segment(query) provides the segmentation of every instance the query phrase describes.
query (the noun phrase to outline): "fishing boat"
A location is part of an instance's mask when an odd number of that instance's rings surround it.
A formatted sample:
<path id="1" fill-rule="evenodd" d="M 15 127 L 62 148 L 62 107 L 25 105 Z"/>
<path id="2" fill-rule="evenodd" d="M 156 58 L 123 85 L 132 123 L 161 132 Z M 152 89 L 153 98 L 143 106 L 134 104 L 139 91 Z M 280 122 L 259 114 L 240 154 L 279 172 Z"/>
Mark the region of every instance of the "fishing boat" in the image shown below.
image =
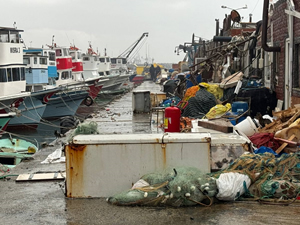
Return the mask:
<path id="1" fill-rule="evenodd" d="M 38 151 L 38 147 L 32 143 L 22 139 L 4 138 L 6 139 L 0 139 L 0 164 L 2 164 L 8 167 L 14 167 L 17 165 L 24 159 L 32 158 L 32 154 L 33 154 Z"/>
<path id="2" fill-rule="evenodd" d="M 109 79 L 105 84 L 103 88 L 102 87 L 102 91 L 112 91 L 116 89 L 120 86 L 120 82 L 119 84 L 118 80 L 120 76 L 120 75 L 119 71 L 112 71 L 111 68 L 111 61 L 110 57 L 106 55 L 106 52 L 104 56 L 99 56 L 99 63 L 98 72 L 100 77 L 104 78 Z"/>
<path id="3" fill-rule="evenodd" d="M 18 109 L 20 115 L 15 117 L 11 119 L 8 125 L 8 129 L 18 129 L 22 128 L 29 129 L 36 129 L 39 124 L 49 99 L 52 95 L 61 89 L 58 87 L 48 88 L 44 87 L 48 84 L 48 56 L 43 56 L 38 49 L 26 49 L 22 51 L 24 52 L 23 61 L 26 66 L 25 72 L 26 84 L 26 90 L 31 92 L 31 96 L 28 97 L 23 101 Z"/>
<path id="4" fill-rule="evenodd" d="M 52 85 L 55 86 L 61 86 L 62 90 L 52 95 L 48 102 L 42 118 L 47 118 L 67 116 L 73 116 L 76 112 L 81 103 L 89 94 L 89 88 L 84 82 L 73 79 L 72 72 L 73 65 L 72 64 L 72 58 L 69 53 L 69 47 L 60 47 L 53 43 L 49 48 L 55 51 L 56 62 L 57 66 L 57 72 L 58 76 L 55 80 Z"/>
<path id="5" fill-rule="evenodd" d="M 101 90 L 109 81 L 109 79 L 104 76 L 100 76 L 98 72 L 98 69 L 100 65 L 99 56 L 93 49 L 91 45 L 90 43 L 86 54 L 83 54 L 82 60 L 83 62 L 83 73 L 84 79 L 87 83 L 96 82 L 97 82 L 96 85 L 91 87 L 91 91 L 90 96 L 92 95 L 93 98 L 97 97 L 98 94 Z"/>
<path id="6" fill-rule="evenodd" d="M 20 33 L 24 30 L 19 30 L 15 28 L 4 27 L 0 27 L 0 109 L 1 119 L 0 126 L 1 131 L 5 130 L 10 120 L 15 114 L 20 104 L 26 97 L 30 96 L 30 92 L 26 92 L 25 70 L 25 66 L 23 63 L 23 53 L 22 51 L 23 45 Z"/>

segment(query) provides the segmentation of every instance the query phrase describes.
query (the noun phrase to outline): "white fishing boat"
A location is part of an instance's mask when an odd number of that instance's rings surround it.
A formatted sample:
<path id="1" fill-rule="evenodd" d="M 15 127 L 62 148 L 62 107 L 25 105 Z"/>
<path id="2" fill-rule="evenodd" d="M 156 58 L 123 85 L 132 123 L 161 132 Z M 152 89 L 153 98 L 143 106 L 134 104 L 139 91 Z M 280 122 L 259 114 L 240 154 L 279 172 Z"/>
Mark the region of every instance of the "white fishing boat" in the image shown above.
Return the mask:
<path id="1" fill-rule="evenodd" d="M 23 63 L 23 42 L 20 34 L 24 30 L 19 30 L 15 28 L 4 27 L 0 27 L 0 112 L 1 116 L 0 125 L 2 131 L 7 127 L 9 120 L 13 117 L 14 113 L 10 113 L 18 108 L 20 104 L 26 97 L 30 96 L 30 92 L 26 92 L 25 70 L 25 66 Z"/>

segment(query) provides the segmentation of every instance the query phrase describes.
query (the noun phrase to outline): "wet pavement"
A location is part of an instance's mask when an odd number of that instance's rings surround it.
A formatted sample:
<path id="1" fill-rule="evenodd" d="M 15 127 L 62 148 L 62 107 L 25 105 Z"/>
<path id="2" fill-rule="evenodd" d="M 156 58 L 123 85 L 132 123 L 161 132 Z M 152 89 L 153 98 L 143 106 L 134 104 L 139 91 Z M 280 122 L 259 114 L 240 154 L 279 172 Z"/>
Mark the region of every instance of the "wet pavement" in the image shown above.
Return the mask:
<path id="1" fill-rule="evenodd" d="M 34 181 L 16 182 L 16 176 L 11 176 L 4 179 L 0 180 L 0 222 L 5 225 L 16 224 L 111 224 L 202 224 L 206 225 L 217 224 L 227 225 L 242 224 L 300 224 L 300 207 L 299 203 L 295 203 L 288 206 L 276 205 L 265 205 L 254 202 L 215 203 L 210 207 L 199 206 L 195 207 L 172 208 L 168 207 L 124 207 L 111 205 L 106 202 L 104 198 L 92 199 L 73 199 L 65 198 L 64 191 L 64 181 Z M 132 133 L 139 133 L 162 132 L 157 126 L 157 123 L 150 120 L 150 114 L 132 114 L 132 93 L 130 92 L 116 99 L 108 105 L 99 110 L 94 110 L 93 113 L 94 118 L 87 119 L 85 122 L 96 121 L 101 134 Z M 40 164 L 44 159 L 58 147 L 63 139 L 54 142 L 53 145 L 42 149 L 34 155 L 34 160 L 22 162 L 8 174 L 15 175 L 26 173 L 65 171 L 65 164 Z M 147 88 L 159 91 L 160 87 L 150 82 L 146 82 L 137 88 L 141 90 Z"/>

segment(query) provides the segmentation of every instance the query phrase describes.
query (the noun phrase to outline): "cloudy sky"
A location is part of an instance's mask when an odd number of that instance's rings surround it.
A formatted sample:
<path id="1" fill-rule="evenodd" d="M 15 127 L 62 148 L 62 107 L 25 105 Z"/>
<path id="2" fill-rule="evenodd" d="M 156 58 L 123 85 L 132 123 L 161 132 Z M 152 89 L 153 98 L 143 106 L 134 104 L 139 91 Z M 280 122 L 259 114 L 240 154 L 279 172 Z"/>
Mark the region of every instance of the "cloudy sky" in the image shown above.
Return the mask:
<path id="1" fill-rule="evenodd" d="M 73 43 L 85 52 L 89 43 L 103 55 L 105 47 L 109 56 L 117 56 L 124 51 L 141 36 L 143 32 L 149 32 L 149 36 L 142 47 L 139 52 L 139 56 L 145 58 L 147 54 L 155 62 L 166 63 L 177 62 L 183 59 L 184 53 L 178 55 L 174 53 L 175 47 L 186 42 L 190 42 L 193 32 L 197 36 L 207 39 L 211 39 L 215 33 L 215 19 L 219 19 L 223 21 L 225 14 L 229 14 L 231 10 L 229 8 L 237 9 L 247 5 L 247 9 L 242 9 L 238 10 L 244 22 L 249 21 L 249 14 L 253 13 L 253 22 L 256 22 L 262 18 L 263 0 L 141 0 L 0 0 L 1 6 L 1 22 L 0 26 L 12 27 L 14 22 L 18 23 L 16 28 L 25 30 L 22 36 L 27 46 L 36 47 L 41 47 L 42 45 L 51 44 L 52 36 L 55 35 L 55 42 L 61 46 L 68 46 Z M 223 5 L 229 7 L 225 9 L 221 7 Z"/>

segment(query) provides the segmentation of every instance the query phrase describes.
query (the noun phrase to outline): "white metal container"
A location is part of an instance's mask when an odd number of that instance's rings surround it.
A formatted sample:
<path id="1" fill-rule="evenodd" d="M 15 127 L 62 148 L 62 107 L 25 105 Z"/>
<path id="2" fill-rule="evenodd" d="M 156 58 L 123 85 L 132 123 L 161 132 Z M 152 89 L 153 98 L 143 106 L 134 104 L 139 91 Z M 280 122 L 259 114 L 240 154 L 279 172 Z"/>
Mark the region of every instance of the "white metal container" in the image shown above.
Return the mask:
<path id="1" fill-rule="evenodd" d="M 108 197 L 130 188 L 142 176 L 148 173 L 158 171 L 171 167 L 195 167 L 200 169 L 205 173 L 210 171 L 210 134 L 206 133 L 166 133 L 164 134 L 147 134 L 109 135 L 78 135 L 73 138 L 73 144 L 70 144 L 65 147 L 66 155 L 66 191 L 68 197 Z"/>

